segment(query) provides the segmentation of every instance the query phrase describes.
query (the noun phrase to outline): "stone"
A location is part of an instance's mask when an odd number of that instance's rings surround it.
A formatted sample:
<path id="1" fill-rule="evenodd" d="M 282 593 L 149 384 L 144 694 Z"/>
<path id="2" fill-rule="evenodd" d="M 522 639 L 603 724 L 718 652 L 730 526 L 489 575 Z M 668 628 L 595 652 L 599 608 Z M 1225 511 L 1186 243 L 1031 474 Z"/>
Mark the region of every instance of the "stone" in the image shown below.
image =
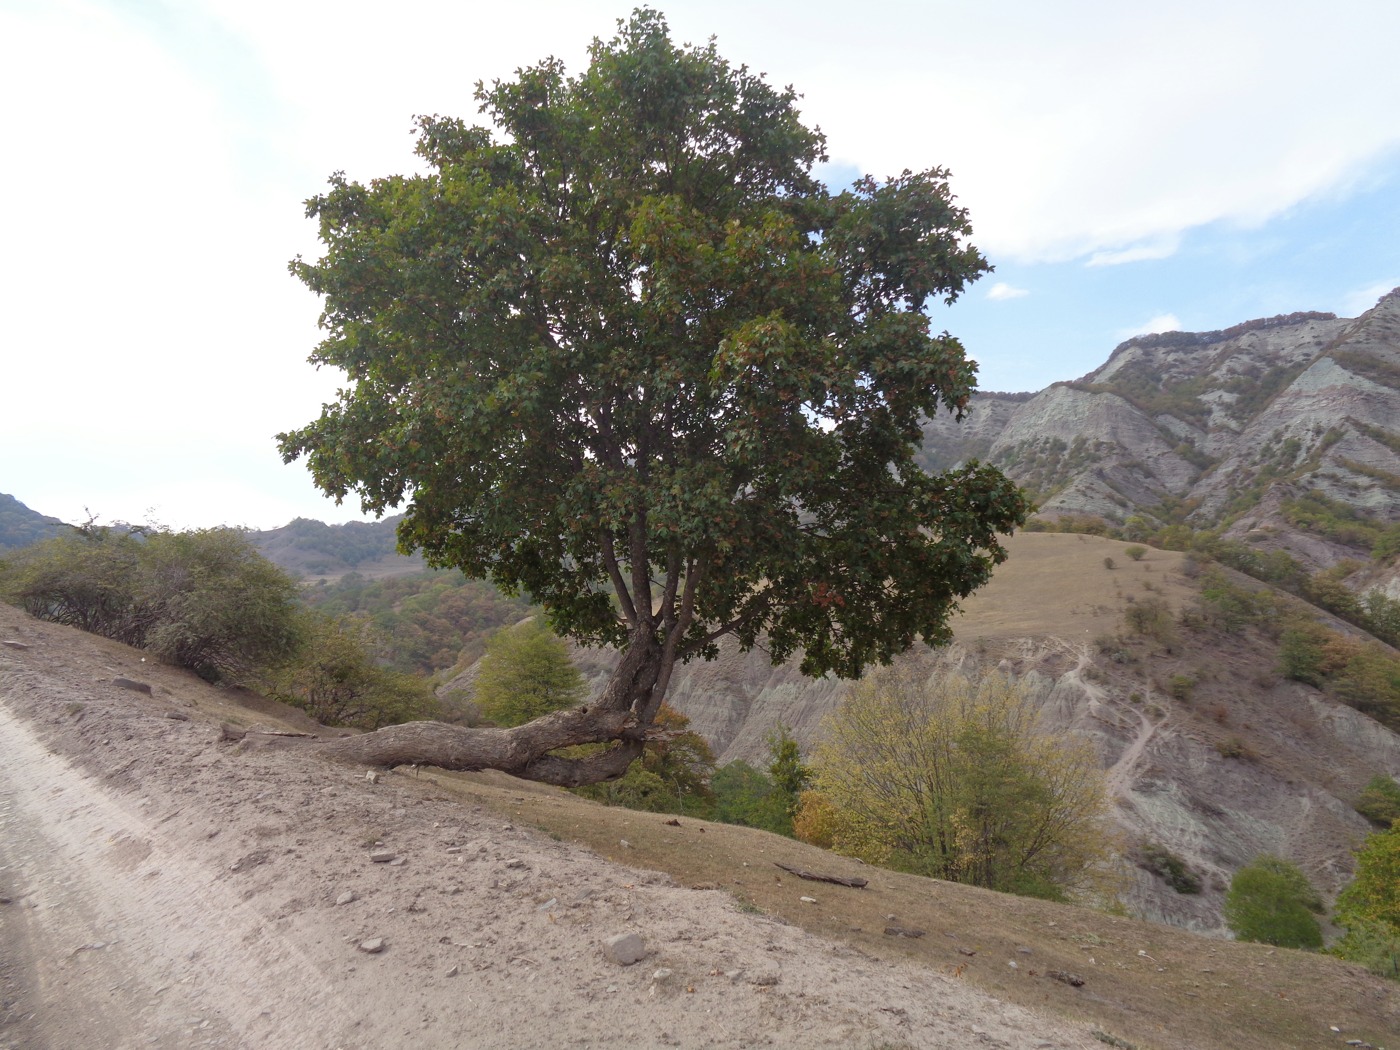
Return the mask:
<path id="1" fill-rule="evenodd" d="M 130 690 L 141 692 L 148 695 L 152 694 L 152 689 L 149 684 L 120 676 L 111 679 L 111 684 L 118 687 Z"/>
<path id="2" fill-rule="evenodd" d="M 397 859 L 397 854 L 391 851 L 385 850 L 379 850 L 371 853 L 369 857 L 372 863 L 385 864 L 393 862 Z"/>
<path id="3" fill-rule="evenodd" d="M 367 954 L 377 954 L 382 952 L 386 946 L 386 942 L 384 938 L 380 937 L 374 937 L 360 942 L 357 949 Z"/>
<path id="4" fill-rule="evenodd" d="M 604 942 L 603 953 L 607 960 L 622 966 L 632 965 L 645 957 L 647 953 L 643 939 L 636 932 L 613 935 Z"/>
<path id="5" fill-rule="evenodd" d="M 352 891 L 345 891 L 338 896 L 335 902 L 337 906 L 342 906 L 351 903 L 357 899 L 356 894 Z"/>
<path id="6" fill-rule="evenodd" d="M 15 640 L 7 639 L 0 642 L 0 644 L 11 649 L 23 651 L 31 648 L 28 644 Z"/>

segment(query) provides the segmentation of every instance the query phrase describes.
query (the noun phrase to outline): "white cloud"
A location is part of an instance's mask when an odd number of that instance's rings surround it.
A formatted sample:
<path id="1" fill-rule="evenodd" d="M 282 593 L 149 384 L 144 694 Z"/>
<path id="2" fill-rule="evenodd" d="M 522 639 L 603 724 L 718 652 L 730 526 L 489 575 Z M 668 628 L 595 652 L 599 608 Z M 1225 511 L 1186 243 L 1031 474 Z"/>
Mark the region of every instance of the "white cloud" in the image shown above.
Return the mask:
<path id="1" fill-rule="evenodd" d="M 1381 297 L 1400 286 L 1400 279 L 1393 278 L 1375 282 L 1349 292 L 1344 295 L 1342 305 L 1338 312 L 1345 317 L 1355 317 L 1373 308 Z"/>
<path id="2" fill-rule="evenodd" d="M 1161 260 L 1174 254 L 1179 246 L 1180 238 L 1175 236 L 1161 237 L 1153 243 L 1136 245 L 1119 250 L 1105 250 L 1094 252 L 1084 265 L 1091 267 L 1112 266 L 1142 261 Z"/>
<path id="3" fill-rule="evenodd" d="M 1028 289 L 1015 287 L 1006 282 L 997 282 L 987 291 L 986 298 L 995 301 L 1003 301 L 1021 298 L 1030 294 Z"/>
<path id="4" fill-rule="evenodd" d="M 180 492 L 208 501 L 205 524 L 277 513 L 312 490 L 302 467 L 282 467 L 270 435 L 314 419 L 335 379 L 304 364 L 316 341 L 317 300 L 284 271 L 291 255 L 318 251 L 300 204 L 340 168 L 361 180 L 413 169 L 411 116 L 437 112 L 480 122 L 472 88 L 554 54 L 579 73 L 590 37 L 610 35 L 622 7 L 597 0 L 536 0 L 513 6 L 402 0 L 389 20 L 371 0 L 206 0 L 133 5 L 126 0 L 0 1 L 0 87 L 9 101 L 0 118 L 10 162 L 0 168 L 0 197 L 19 203 L 7 220 L 0 283 L 8 292 L 6 382 L 0 385 L 0 448 L 26 448 L 6 463 L 0 487 L 53 514 L 58 488 L 127 516 L 157 505 L 175 519 Z M 1306 0 L 1182 0 L 1170 5 L 1105 4 L 1100 0 L 1008 0 L 989 6 L 871 0 L 855 22 L 829 0 L 813 0 L 800 20 L 774 0 L 671 0 L 665 5 L 675 39 L 703 44 L 713 33 L 720 53 L 802 93 L 802 118 L 826 131 L 833 162 L 881 177 L 946 164 L 975 229 L 973 242 L 995 262 L 1079 260 L 1101 267 L 1170 255 L 1184 230 L 1207 223 L 1257 224 L 1311 197 L 1357 186 L 1384 151 L 1400 149 L 1400 69 L 1391 52 L 1400 31 L 1400 3 L 1354 0 L 1321 18 Z M 34 436 L 58 428 L 89 454 L 57 459 Z M 1018 299 L 1029 291 L 1001 281 L 985 293 L 990 300 Z M 95 487 L 119 468 L 125 506 Z M 162 469 L 161 458 L 180 448 L 207 453 Z M 1161 316 L 1131 331 L 1179 328 L 1176 317 Z M 1379 292 L 1368 286 L 1347 300 L 1367 309 Z M 258 510 L 252 491 L 278 492 L 276 504 Z"/>
<path id="5" fill-rule="evenodd" d="M 1158 314 L 1139 325 L 1119 330 L 1116 334 L 1121 341 L 1139 335 L 1156 334 L 1183 330 L 1180 320 L 1172 313 Z"/>

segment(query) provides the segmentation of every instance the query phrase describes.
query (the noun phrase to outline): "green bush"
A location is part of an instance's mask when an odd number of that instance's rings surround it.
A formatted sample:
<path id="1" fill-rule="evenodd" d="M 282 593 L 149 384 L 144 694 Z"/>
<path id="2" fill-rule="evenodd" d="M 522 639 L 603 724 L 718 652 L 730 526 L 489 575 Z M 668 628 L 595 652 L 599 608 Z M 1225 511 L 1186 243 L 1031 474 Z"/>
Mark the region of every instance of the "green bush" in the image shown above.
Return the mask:
<path id="1" fill-rule="evenodd" d="M 371 626 L 362 621 L 334 618 L 313 612 L 304 615 L 305 643 L 295 656 L 267 674 L 263 687 L 276 699 L 300 708 L 322 724 L 373 730 L 389 724 L 440 717 L 441 708 L 427 683 L 420 678 L 381 667 L 373 654 L 377 646 Z"/>
<path id="2" fill-rule="evenodd" d="M 1377 775 L 1371 779 L 1358 797 L 1354 808 L 1365 818 L 1382 827 L 1390 827 L 1400 816 L 1400 785 L 1391 776 Z"/>
<path id="3" fill-rule="evenodd" d="M 576 706 L 588 693 L 582 676 L 572 662 L 565 644 L 537 618 L 499 632 L 488 641 L 475 684 L 474 700 L 484 715 L 500 726 L 518 726 L 550 712 Z"/>
<path id="4" fill-rule="evenodd" d="M 1133 545 L 1124 549 L 1124 553 L 1131 559 L 1136 562 L 1141 560 L 1148 552 L 1148 548 L 1140 545 Z"/>
<path id="5" fill-rule="evenodd" d="M 220 528 L 180 533 L 90 526 L 12 553 L 0 567 L 0 596 L 39 618 L 72 626 L 147 650 L 163 661 L 192 670 L 212 681 L 271 665 L 288 657 L 300 645 L 295 582 L 255 550 L 241 531 Z"/>
<path id="6" fill-rule="evenodd" d="M 1270 855 L 1263 855 L 1236 873 L 1225 899 L 1223 912 L 1226 923 L 1238 939 L 1283 947 L 1316 949 L 1322 946 L 1321 928 L 1315 914 L 1322 911 L 1321 899 L 1301 870 L 1289 862 Z"/>
<path id="7" fill-rule="evenodd" d="M 1337 954 L 1366 966 L 1379 974 L 1395 979 L 1400 978 L 1400 821 L 1385 830 L 1369 835 L 1358 854 L 1355 880 L 1338 896 L 1335 921 L 1347 931 L 1346 935 L 1332 950 Z"/>

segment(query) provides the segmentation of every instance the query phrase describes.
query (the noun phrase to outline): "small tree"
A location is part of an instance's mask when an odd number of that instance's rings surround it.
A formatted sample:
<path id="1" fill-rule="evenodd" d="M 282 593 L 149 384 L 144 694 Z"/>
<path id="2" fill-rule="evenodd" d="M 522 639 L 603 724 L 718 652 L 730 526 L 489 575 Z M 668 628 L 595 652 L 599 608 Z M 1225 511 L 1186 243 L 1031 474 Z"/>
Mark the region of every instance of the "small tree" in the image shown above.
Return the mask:
<path id="1" fill-rule="evenodd" d="M 1227 925 L 1239 940 L 1251 941 L 1283 947 L 1316 949 L 1322 947 L 1322 933 L 1316 914 L 1322 911 L 1321 899 L 1302 871 L 1290 862 L 1271 855 L 1262 855 L 1236 873 L 1224 901 L 1223 914 Z"/>
<path id="2" fill-rule="evenodd" d="M 573 664 L 566 645 L 536 618 L 497 633 L 488 641 L 475 684 L 474 700 L 484 716 L 501 726 L 517 726 L 552 712 L 574 707 L 587 696 L 587 687 L 581 674 Z"/>
<path id="3" fill-rule="evenodd" d="M 1388 830 L 1376 832 L 1369 836 L 1358 853 L 1355 879 L 1338 896 L 1335 921 L 1348 932 L 1332 949 L 1336 954 L 1366 966 L 1374 972 L 1392 979 L 1400 979 L 1400 820 L 1396 820 Z"/>
<path id="4" fill-rule="evenodd" d="M 787 795 L 778 788 L 771 776 L 742 760 L 734 760 L 718 768 L 711 780 L 710 786 L 714 801 L 713 820 L 757 828 L 789 836 L 794 833 Z"/>
<path id="5" fill-rule="evenodd" d="M 633 763 L 622 777 L 609 782 L 575 788 L 576 793 L 608 804 L 655 812 L 685 813 L 697 816 L 710 816 L 713 798 L 710 781 L 715 769 L 713 752 L 703 737 L 689 729 L 689 718 L 664 704 L 656 718 L 658 732 L 648 741 L 641 757 Z"/>
<path id="6" fill-rule="evenodd" d="M 802 760 L 801 751 L 788 726 L 779 723 L 767 738 L 770 760 L 768 771 L 775 787 L 781 793 L 784 807 L 790 819 L 796 812 L 800 795 L 809 785 L 813 772 Z"/>
<path id="7" fill-rule="evenodd" d="M 1105 858 L 1109 840 L 1104 824 L 1105 784 L 1095 756 L 1088 743 L 1041 730 L 1037 710 L 1017 683 L 996 674 L 974 682 L 952 676 L 922 683 L 907 671 L 879 673 L 858 685 L 825 724 L 826 736 L 814 754 L 815 792 L 806 793 L 797 825 L 821 827 L 837 848 L 871 860 L 926 875 L 1014 892 L 1057 897 L 1085 882 L 1093 865 Z M 828 812 L 819 819 L 805 813 L 808 805 Z"/>
<path id="8" fill-rule="evenodd" d="M 678 662 L 715 656 L 717 639 L 732 635 L 745 651 L 761 643 L 778 663 L 799 654 L 804 673 L 855 676 L 917 643 L 947 641 L 949 616 L 1006 555 L 997 537 L 1024 523 L 1029 501 L 1000 471 L 976 463 L 931 476 L 914 463 L 925 419 L 946 410 L 961 418 L 973 390 L 974 369 L 956 338 L 933 330 L 925 307 L 934 297 L 950 303 L 989 266 L 968 240 L 971 228 L 939 168 L 830 191 L 811 172 L 825 157 L 823 136 L 801 124 L 795 94 L 721 58 L 714 45 L 676 47 L 661 14 L 642 8 L 608 41 L 594 40 L 588 70 L 571 78 L 554 58 L 476 91 L 492 129 L 437 116 L 418 120 L 423 174 L 356 183 L 339 176 L 306 207 L 319 222 L 324 257 L 291 268 L 323 301 L 324 339 L 311 360 L 346 372 L 340 397 L 306 427 L 278 436 L 285 460 L 306 456 L 316 484 L 339 500 L 355 492 L 370 513 L 406 504 L 400 547 L 533 598 L 564 637 L 619 647 L 617 671 L 593 703 L 507 730 L 416 726 L 319 745 L 324 752 L 371 764 L 425 761 L 457 768 L 490 767 L 566 785 L 620 776 L 640 753 Z M 570 745 L 608 741 L 614 746 L 573 759 L 556 753 Z"/>

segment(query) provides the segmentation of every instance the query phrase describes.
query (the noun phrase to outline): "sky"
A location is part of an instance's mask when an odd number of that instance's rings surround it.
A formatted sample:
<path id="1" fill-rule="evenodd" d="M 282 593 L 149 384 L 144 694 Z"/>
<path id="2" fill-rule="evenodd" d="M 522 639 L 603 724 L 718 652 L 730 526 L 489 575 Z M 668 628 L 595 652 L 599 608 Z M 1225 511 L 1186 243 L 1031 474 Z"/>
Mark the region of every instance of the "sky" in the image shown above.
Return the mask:
<path id="1" fill-rule="evenodd" d="M 318 300 L 286 272 L 289 259 L 320 254 L 304 205 L 336 170 L 360 180 L 417 170 L 411 131 L 414 114 L 451 114 L 479 122 L 473 88 L 552 55 L 581 72 L 591 38 L 611 36 L 630 4 L 582 0 L 488 4 L 467 0 L 0 0 L 0 199 L 6 204 L 0 248 L 0 489 L 46 515 L 192 528 L 231 525 L 267 529 L 304 516 L 334 523 L 365 518 L 354 498 L 339 506 L 317 493 L 303 464 L 282 465 L 273 436 L 316 419 L 340 377 L 306 363 L 318 339 Z M 831 185 L 942 166 L 974 227 L 974 242 L 996 268 L 951 307 L 932 306 L 933 324 L 962 338 L 986 390 L 1035 390 L 1091 372 L 1125 338 L 1150 331 L 1207 330 L 1299 309 L 1357 316 L 1400 282 L 1400 5 L 1391 0 L 1209 0 L 1153 4 L 1032 0 L 833 3 L 829 0 L 657 0 L 678 43 L 716 39 L 721 54 L 801 93 L 803 119 L 824 131 L 831 160 L 818 174 Z"/>

